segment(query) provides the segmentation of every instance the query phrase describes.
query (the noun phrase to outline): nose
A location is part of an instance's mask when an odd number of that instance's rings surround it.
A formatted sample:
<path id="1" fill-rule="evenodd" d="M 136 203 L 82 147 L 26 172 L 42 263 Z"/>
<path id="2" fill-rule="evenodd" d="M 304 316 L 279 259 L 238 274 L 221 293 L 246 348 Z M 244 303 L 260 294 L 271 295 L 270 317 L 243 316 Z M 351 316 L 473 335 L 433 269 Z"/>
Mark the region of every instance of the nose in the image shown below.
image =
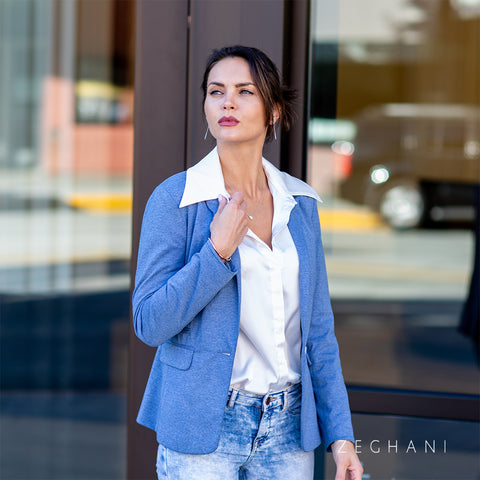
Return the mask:
<path id="1" fill-rule="evenodd" d="M 223 108 L 225 110 L 228 112 L 234 109 L 235 108 L 234 103 L 233 103 L 231 94 L 226 94 L 225 96 Z"/>

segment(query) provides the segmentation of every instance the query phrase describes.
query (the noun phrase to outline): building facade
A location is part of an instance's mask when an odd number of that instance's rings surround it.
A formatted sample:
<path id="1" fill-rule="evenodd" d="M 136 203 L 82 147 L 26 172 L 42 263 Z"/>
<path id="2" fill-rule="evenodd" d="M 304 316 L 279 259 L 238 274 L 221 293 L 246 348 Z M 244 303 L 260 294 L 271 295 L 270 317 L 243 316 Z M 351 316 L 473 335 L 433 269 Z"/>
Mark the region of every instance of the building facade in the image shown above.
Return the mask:
<path id="1" fill-rule="evenodd" d="M 238 43 L 262 48 L 280 66 L 285 81 L 299 92 L 295 127 L 267 147 L 264 155 L 279 167 L 309 182 L 324 200 L 319 210 L 338 340 L 352 411 L 358 451 L 369 479 L 477 479 L 477 458 L 480 450 L 478 345 L 480 130 L 480 2 L 461 0 L 294 0 L 159 0 L 3 0 L 0 4 L 0 274 L 1 354 L 0 471 L 6 479 L 154 478 L 155 434 L 134 422 L 154 352 L 134 338 L 130 323 L 130 295 L 143 209 L 150 193 L 162 180 L 196 163 L 214 144 L 203 138 L 205 131 L 200 86 L 204 63 L 211 49 Z M 333 460 L 318 448 L 316 478 L 333 478 Z"/>

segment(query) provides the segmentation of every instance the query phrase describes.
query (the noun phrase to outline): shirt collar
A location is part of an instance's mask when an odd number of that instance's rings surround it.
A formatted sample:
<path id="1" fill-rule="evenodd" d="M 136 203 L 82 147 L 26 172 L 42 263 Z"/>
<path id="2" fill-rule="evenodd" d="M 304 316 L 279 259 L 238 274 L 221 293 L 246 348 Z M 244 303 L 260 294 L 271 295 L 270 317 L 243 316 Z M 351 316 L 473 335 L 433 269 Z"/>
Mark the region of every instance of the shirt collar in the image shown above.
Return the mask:
<path id="1" fill-rule="evenodd" d="M 179 206 L 180 208 L 197 203 L 210 200 L 217 199 L 220 194 L 228 198 L 228 194 L 225 187 L 220 161 L 216 146 L 211 152 L 195 165 L 187 169 L 185 186 L 182 198 Z M 262 163 L 269 182 L 277 189 L 293 199 L 294 196 L 309 196 L 321 202 L 322 201 L 314 189 L 304 182 L 286 173 L 279 170 L 272 164 L 263 158 Z"/>

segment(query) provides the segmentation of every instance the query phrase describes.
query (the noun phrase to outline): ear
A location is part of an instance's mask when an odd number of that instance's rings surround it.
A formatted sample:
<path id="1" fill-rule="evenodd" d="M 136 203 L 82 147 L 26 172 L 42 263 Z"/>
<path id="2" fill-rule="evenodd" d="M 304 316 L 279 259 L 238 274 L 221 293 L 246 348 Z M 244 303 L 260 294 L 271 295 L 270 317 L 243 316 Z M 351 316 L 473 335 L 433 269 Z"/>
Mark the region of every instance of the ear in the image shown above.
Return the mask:
<path id="1" fill-rule="evenodd" d="M 281 110 L 279 105 L 278 105 L 273 109 L 272 114 L 271 123 L 272 127 L 277 121 L 280 117 L 281 113 Z"/>

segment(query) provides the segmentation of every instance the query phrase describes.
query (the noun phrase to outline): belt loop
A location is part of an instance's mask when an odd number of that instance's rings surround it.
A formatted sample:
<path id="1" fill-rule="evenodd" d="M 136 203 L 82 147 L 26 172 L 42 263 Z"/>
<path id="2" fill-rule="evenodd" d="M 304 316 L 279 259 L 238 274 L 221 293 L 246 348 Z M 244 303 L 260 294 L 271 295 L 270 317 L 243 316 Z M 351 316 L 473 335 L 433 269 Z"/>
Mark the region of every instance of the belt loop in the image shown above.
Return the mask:
<path id="1" fill-rule="evenodd" d="M 236 398 L 238 394 L 238 390 L 234 389 L 233 388 L 227 405 L 227 406 L 230 410 L 234 406 Z"/>
<path id="2" fill-rule="evenodd" d="M 282 411 L 286 411 L 288 406 L 288 394 L 287 390 L 284 390 L 283 393 L 283 406 Z"/>

